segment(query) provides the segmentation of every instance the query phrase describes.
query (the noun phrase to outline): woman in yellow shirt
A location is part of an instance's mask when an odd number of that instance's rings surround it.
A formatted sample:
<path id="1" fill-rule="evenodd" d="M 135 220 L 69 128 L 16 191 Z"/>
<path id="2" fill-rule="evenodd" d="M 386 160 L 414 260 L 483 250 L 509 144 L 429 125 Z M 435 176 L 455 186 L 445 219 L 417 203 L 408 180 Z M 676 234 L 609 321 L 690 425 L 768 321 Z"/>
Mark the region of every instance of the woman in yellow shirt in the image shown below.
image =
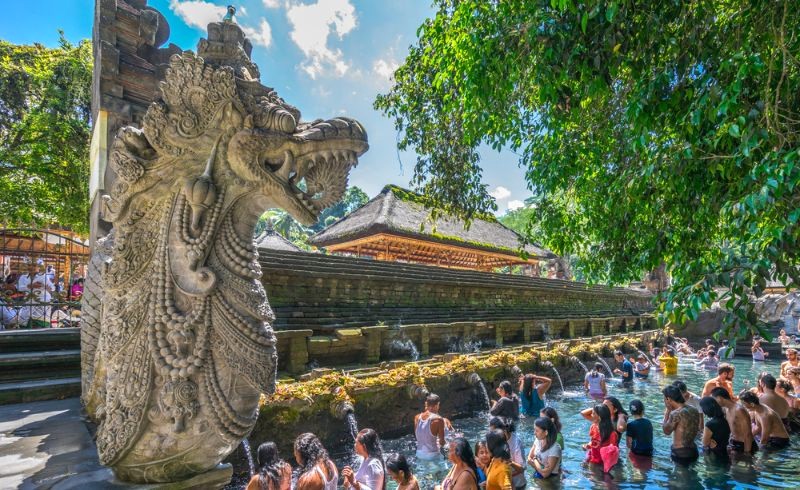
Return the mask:
<path id="1" fill-rule="evenodd" d="M 677 368 L 678 360 L 675 356 L 674 350 L 670 348 L 666 348 L 664 353 L 658 359 L 662 366 L 665 375 L 677 375 Z"/>
<path id="2" fill-rule="evenodd" d="M 510 450 L 505 435 L 502 430 L 496 429 L 492 429 L 487 432 L 486 437 L 487 446 L 492 458 L 489 464 L 487 472 L 486 490 L 514 490 L 511 481 L 512 470 Z"/>

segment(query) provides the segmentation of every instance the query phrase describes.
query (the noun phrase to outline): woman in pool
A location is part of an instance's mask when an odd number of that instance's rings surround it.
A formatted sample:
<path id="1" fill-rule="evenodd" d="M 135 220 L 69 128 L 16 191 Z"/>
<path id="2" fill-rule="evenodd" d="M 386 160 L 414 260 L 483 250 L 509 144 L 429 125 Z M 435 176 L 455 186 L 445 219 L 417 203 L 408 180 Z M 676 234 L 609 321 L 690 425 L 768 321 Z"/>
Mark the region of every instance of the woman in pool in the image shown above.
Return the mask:
<path id="1" fill-rule="evenodd" d="M 335 465 L 330 459 L 327 452 L 318 438 L 313 433 L 304 433 L 297 437 L 294 444 L 294 453 L 295 459 L 300 468 L 301 473 L 297 481 L 296 490 L 336 490 L 338 482 L 338 472 Z"/>
<path id="2" fill-rule="evenodd" d="M 546 407 L 540 411 L 540 416 L 549 418 L 553 423 L 556 429 L 557 433 L 556 440 L 560 447 L 563 452 L 564 449 L 564 441 L 562 431 L 562 425 L 560 421 L 559 416 L 555 408 L 550 407 Z"/>
<path id="3" fill-rule="evenodd" d="M 702 442 L 705 454 L 712 454 L 721 459 L 728 459 L 727 447 L 730 439 L 730 426 L 721 407 L 713 397 L 703 397 L 699 403 L 703 413 L 708 419 L 705 424 L 702 436 Z"/>
<path id="4" fill-rule="evenodd" d="M 547 377 L 530 374 L 526 374 L 521 379 L 518 388 L 522 414 L 528 417 L 536 417 L 545 405 L 544 398 L 552 383 L 552 379 Z"/>
<path id="5" fill-rule="evenodd" d="M 614 430 L 616 433 L 616 444 L 619 445 L 619 442 L 626 430 L 628 421 L 628 414 L 622 406 L 619 400 L 616 397 L 608 396 L 603 399 L 603 403 L 609 410 Z M 593 408 L 588 408 L 581 412 L 582 416 L 589 421 L 593 421 Z"/>
<path id="6" fill-rule="evenodd" d="M 259 470 L 257 474 L 252 477 L 245 490 L 290 490 L 291 484 L 291 466 L 279 457 L 276 444 L 273 442 L 265 442 L 258 447 L 257 452 L 257 459 L 259 466 Z"/>
<path id="7" fill-rule="evenodd" d="M 512 469 L 512 484 L 515 489 L 525 489 L 527 484 L 524 471 L 525 466 L 524 453 L 520 439 L 515 434 L 516 427 L 514 422 L 509 419 L 501 417 L 493 417 L 489 423 L 490 428 L 502 430 L 506 436 L 512 461 L 515 464 Z"/>
<path id="8" fill-rule="evenodd" d="M 591 371 L 586 374 L 584 382 L 584 386 L 590 397 L 597 399 L 604 398 L 607 394 L 607 389 L 605 380 L 605 376 L 602 372 L 603 366 L 597 361 Z"/>
<path id="9" fill-rule="evenodd" d="M 486 490 L 513 490 L 512 481 L 512 463 L 508 445 L 504 431 L 497 429 L 490 429 L 486 435 L 486 443 L 492 458 L 488 467 L 487 475 Z"/>
<path id="10" fill-rule="evenodd" d="M 587 461 L 596 464 L 602 464 L 603 460 L 600 449 L 610 445 L 618 445 L 618 436 L 611 419 L 610 410 L 605 404 L 599 404 L 589 409 L 591 412 L 590 419 L 592 422 L 589 433 L 590 438 L 590 442 L 581 446 L 587 451 Z"/>
<path id="11" fill-rule="evenodd" d="M 396 490 L 420 490 L 419 484 L 412 472 L 406 458 L 403 454 L 393 453 L 388 456 L 385 463 L 386 468 L 390 476 L 398 485 Z"/>
<path id="12" fill-rule="evenodd" d="M 381 444 L 377 432 L 372 429 L 363 429 L 357 434 L 354 446 L 355 453 L 363 459 L 358 469 L 355 473 L 350 466 L 345 466 L 342 471 L 345 489 L 364 490 L 386 490 L 386 473 Z"/>
<path id="13" fill-rule="evenodd" d="M 556 440 L 557 430 L 551 419 L 544 417 L 540 417 L 534 421 L 534 432 L 535 440 L 527 459 L 528 464 L 535 469 L 534 478 L 543 479 L 560 476 L 560 470 L 562 454 L 561 449 Z"/>
<path id="14" fill-rule="evenodd" d="M 768 355 L 761 346 L 761 341 L 759 338 L 755 338 L 752 345 L 751 349 L 753 361 L 766 361 L 766 358 Z"/>
<path id="15" fill-rule="evenodd" d="M 452 440 L 449 445 L 448 459 L 453 465 L 441 485 L 434 486 L 436 490 L 478 490 L 478 484 L 477 469 L 473 453 L 467 440 L 461 436 Z"/>
<path id="16" fill-rule="evenodd" d="M 486 483 L 486 475 L 491 458 L 491 455 L 485 441 L 481 440 L 475 444 L 475 457 L 479 487 L 484 488 Z"/>

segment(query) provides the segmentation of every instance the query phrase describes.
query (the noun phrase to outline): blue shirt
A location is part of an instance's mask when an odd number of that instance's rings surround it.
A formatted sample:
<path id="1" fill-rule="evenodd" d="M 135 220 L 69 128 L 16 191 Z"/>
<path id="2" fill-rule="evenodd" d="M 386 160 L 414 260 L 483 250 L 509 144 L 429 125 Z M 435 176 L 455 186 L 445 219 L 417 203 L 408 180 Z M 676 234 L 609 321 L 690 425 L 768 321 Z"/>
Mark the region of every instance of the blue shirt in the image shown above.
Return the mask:
<path id="1" fill-rule="evenodd" d="M 634 419 L 628 421 L 626 435 L 631 438 L 631 444 L 630 451 L 638 455 L 651 456 L 653 451 L 653 427 L 651 421 L 645 418 Z"/>
<path id="2" fill-rule="evenodd" d="M 623 381 L 627 382 L 629 381 L 633 381 L 634 377 L 634 371 L 632 363 L 626 359 L 622 364 L 623 377 Z"/>

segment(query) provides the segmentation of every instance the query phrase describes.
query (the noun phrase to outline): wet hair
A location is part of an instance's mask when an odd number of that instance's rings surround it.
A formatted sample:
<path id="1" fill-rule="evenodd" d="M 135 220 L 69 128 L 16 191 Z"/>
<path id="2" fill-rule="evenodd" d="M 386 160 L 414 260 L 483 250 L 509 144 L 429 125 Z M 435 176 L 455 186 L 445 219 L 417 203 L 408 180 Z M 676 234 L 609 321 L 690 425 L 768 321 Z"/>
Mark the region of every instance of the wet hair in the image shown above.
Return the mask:
<path id="1" fill-rule="evenodd" d="M 260 488 L 268 488 L 271 486 L 275 488 L 279 487 L 282 474 L 282 469 L 286 463 L 278 456 L 278 452 L 276 444 L 270 441 L 261 444 L 257 449 L 257 459 L 259 467 L 258 475 Z"/>
<path id="2" fill-rule="evenodd" d="M 505 380 L 501 382 L 499 386 L 504 392 L 505 393 L 509 395 L 513 394 L 513 389 L 512 385 L 509 380 Z"/>
<path id="3" fill-rule="evenodd" d="M 522 393 L 525 397 L 530 398 L 532 397 L 532 393 L 534 388 L 534 376 L 531 374 L 526 374 L 523 379 L 523 384 Z"/>
<path id="4" fill-rule="evenodd" d="M 673 385 L 667 386 L 662 390 L 664 397 L 673 401 L 677 403 L 685 403 L 685 399 L 679 388 Z"/>
<path id="5" fill-rule="evenodd" d="M 621 413 L 622 414 L 627 416 L 628 414 L 623 407 L 619 399 L 613 396 L 606 396 L 603 401 L 609 401 L 614 408 L 616 413 L 613 420 L 615 424 Z"/>
<path id="6" fill-rule="evenodd" d="M 718 417 L 719 418 L 724 418 L 724 413 L 721 407 L 717 401 L 711 396 L 707 396 L 700 399 L 699 404 L 702 411 L 704 415 L 710 418 Z"/>
<path id="7" fill-rule="evenodd" d="M 632 415 L 643 415 L 645 408 L 643 402 L 637 399 L 633 399 L 629 404 L 629 408 Z"/>
<path id="8" fill-rule="evenodd" d="M 674 357 L 675 355 L 675 350 L 672 348 L 666 348 L 665 350 L 669 355 Z"/>
<path id="9" fill-rule="evenodd" d="M 774 390 L 776 386 L 777 382 L 776 378 L 771 374 L 765 371 L 760 377 L 760 381 L 766 389 Z"/>
<path id="10" fill-rule="evenodd" d="M 786 350 L 786 354 L 788 358 L 788 355 L 792 353 L 797 354 L 797 350 L 793 348 L 789 348 Z"/>
<path id="11" fill-rule="evenodd" d="M 672 383 L 672 387 L 673 386 L 677 388 L 683 393 L 688 392 L 688 388 L 686 384 L 682 381 L 681 380 L 677 380 Z"/>
<path id="12" fill-rule="evenodd" d="M 294 449 L 300 456 L 300 463 L 302 472 L 306 472 L 311 471 L 316 464 L 321 461 L 325 461 L 329 460 L 329 456 L 326 450 L 317 436 L 311 433 L 304 433 L 295 438 Z"/>
<path id="13" fill-rule="evenodd" d="M 357 434 L 356 439 L 359 443 L 363 445 L 366 451 L 368 456 L 378 459 L 384 471 L 384 476 L 386 473 L 386 469 L 384 461 L 383 452 L 379 437 L 375 430 L 367 428 L 368 429 L 363 429 Z M 386 486 L 386 478 L 383 478 L 383 483 L 382 490 L 385 490 Z"/>
<path id="14" fill-rule="evenodd" d="M 593 407 L 594 412 L 599 418 L 598 426 L 601 438 L 601 443 L 605 442 L 611 435 L 614 430 L 613 424 L 611 420 L 610 411 L 606 405 L 602 404 L 598 404 Z"/>
<path id="15" fill-rule="evenodd" d="M 787 373 L 797 375 L 795 376 L 800 376 L 800 366 L 794 366 L 796 367 L 791 367 L 786 370 Z"/>
<path id="16" fill-rule="evenodd" d="M 477 459 L 481 447 L 485 448 L 488 453 L 488 448 L 487 444 L 485 440 L 480 440 L 475 444 L 474 449 L 474 457 Z"/>
<path id="17" fill-rule="evenodd" d="M 490 419 L 489 424 L 490 428 L 498 429 L 506 432 L 511 433 L 515 432 L 516 427 L 513 421 L 507 417 L 495 416 Z"/>
<path id="18" fill-rule="evenodd" d="M 562 432 L 562 426 L 557 410 L 549 406 L 544 408 L 540 411 L 540 415 L 551 419 L 555 427 L 557 432 Z"/>
<path id="19" fill-rule="evenodd" d="M 425 400 L 425 404 L 429 406 L 434 406 L 439 404 L 440 402 L 440 397 L 433 393 L 429 393 L 431 394 L 428 394 Z"/>
<path id="20" fill-rule="evenodd" d="M 777 384 L 776 386 L 781 388 L 785 390 L 787 393 L 794 390 L 792 384 L 786 379 L 782 377 L 777 380 Z"/>
<path id="21" fill-rule="evenodd" d="M 623 352 L 620 350 L 616 350 L 614 353 L 614 355 L 615 357 L 624 356 Z"/>
<path id="22" fill-rule="evenodd" d="M 478 474 L 475 458 L 469 442 L 465 437 L 457 437 L 450 442 L 454 447 L 454 454 L 471 469 L 476 479 Z"/>
<path id="23" fill-rule="evenodd" d="M 727 339 L 723 339 L 722 341 L 722 345 L 724 346 L 728 346 L 729 342 Z"/>
<path id="24" fill-rule="evenodd" d="M 656 358 L 657 357 L 660 355 L 661 351 L 661 349 L 657 347 L 654 347 L 653 350 L 653 354 Z"/>
<path id="25" fill-rule="evenodd" d="M 739 396 L 741 402 L 747 403 L 751 403 L 755 405 L 761 405 L 758 396 L 754 393 L 748 390 L 743 390 Z"/>
<path id="26" fill-rule="evenodd" d="M 486 434 L 486 440 L 487 448 L 494 459 L 495 457 L 506 461 L 510 461 L 511 459 L 510 451 L 504 432 L 498 429 L 490 429 Z"/>
<path id="27" fill-rule="evenodd" d="M 401 453 L 392 453 L 387 456 L 385 463 L 386 468 L 390 471 L 396 473 L 402 472 L 405 480 L 409 480 L 413 474 L 407 460 L 405 455 Z"/>
<path id="28" fill-rule="evenodd" d="M 716 388 L 711 389 L 710 396 L 715 397 L 719 397 L 723 398 L 727 400 L 732 400 L 732 399 L 729 392 L 724 388 L 720 387 L 716 387 Z"/>
<path id="29" fill-rule="evenodd" d="M 594 365 L 594 369 L 592 370 L 597 372 L 592 376 L 595 377 L 596 377 L 597 374 L 602 372 L 603 367 L 601 363 L 597 362 Z"/>
<path id="30" fill-rule="evenodd" d="M 713 340 L 711 339 L 707 339 L 706 338 L 705 343 L 706 346 L 711 345 L 713 344 Z"/>
<path id="31" fill-rule="evenodd" d="M 716 352 L 713 347 L 711 349 L 710 347 L 706 354 L 711 354 L 712 356 L 716 356 Z"/>
<path id="32" fill-rule="evenodd" d="M 731 372 L 735 371 L 735 369 L 731 364 L 727 363 L 720 363 L 718 367 L 718 375 L 720 375 L 727 372 Z"/>
<path id="33" fill-rule="evenodd" d="M 545 443 L 541 449 L 541 451 L 545 451 L 552 447 L 556 442 L 558 431 L 554 423 L 547 417 L 539 417 L 534 421 L 534 425 L 540 429 L 547 431 L 547 435 L 545 439 Z"/>

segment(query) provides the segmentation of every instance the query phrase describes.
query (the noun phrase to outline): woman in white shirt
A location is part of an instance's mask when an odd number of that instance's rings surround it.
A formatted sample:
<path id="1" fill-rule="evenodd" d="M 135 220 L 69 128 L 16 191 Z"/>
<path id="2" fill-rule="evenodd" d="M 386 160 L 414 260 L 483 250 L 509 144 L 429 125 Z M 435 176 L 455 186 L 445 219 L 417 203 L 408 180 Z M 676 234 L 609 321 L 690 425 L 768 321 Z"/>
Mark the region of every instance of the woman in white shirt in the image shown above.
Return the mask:
<path id="1" fill-rule="evenodd" d="M 350 466 L 345 466 L 342 471 L 343 480 L 345 489 L 366 490 L 385 490 L 386 486 L 385 478 L 386 472 L 381 444 L 377 432 L 372 429 L 363 429 L 357 435 L 354 447 L 356 454 L 363 459 L 358 469 L 355 473 Z"/>
<path id="2" fill-rule="evenodd" d="M 549 418 L 541 417 L 534 422 L 534 432 L 535 440 L 532 448 L 528 455 L 527 462 L 535 471 L 534 477 L 544 479 L 551 477 L 558 477 L 560 474 L 560 468 L 562 455 L 561 448 L 556 440 L 558 432 L 553 422 Z"/>

